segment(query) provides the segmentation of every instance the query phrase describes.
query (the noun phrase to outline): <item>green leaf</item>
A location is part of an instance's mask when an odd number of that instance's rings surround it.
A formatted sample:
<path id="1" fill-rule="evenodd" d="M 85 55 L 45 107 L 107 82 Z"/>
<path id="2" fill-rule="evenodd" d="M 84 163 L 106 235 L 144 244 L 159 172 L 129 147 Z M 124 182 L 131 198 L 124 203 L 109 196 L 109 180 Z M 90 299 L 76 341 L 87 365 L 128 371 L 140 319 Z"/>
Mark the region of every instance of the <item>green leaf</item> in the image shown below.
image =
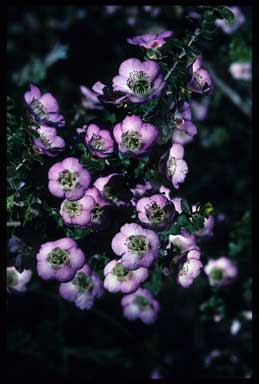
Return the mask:
<path id="1" fill-rule="evenodd" d="M 185 214 L 181 213 L 178 217 L 177 222 L 180 226 L 184 226 L 188 224 L 189 222 L 189 221 Z"/>
<path id="2" fill-rule="evenodd" d="M 235 19 L 235 15 L 234 14 L 229 8 L 225 7 L 219 7 L 217 11 L 218 11 L 221 17 L 221 18 L 225 19 L 228 23 L 233 23 Z"/>
<path id="3" fill-rule="evenodd" d="M 201 214 L 197 213 L 196 212 L 193 216 L 192 214 L 192 223 L 197 230 L 199 230 L 203 228 L 204 224 L 204 218 Z"/>
<path id="4" fill-rule="evenodd" d="M 183 212 L 189 215 L 191 215 L 191 209 L 186 199 L 182 199 L 181 202 L 181 208 Z"/>

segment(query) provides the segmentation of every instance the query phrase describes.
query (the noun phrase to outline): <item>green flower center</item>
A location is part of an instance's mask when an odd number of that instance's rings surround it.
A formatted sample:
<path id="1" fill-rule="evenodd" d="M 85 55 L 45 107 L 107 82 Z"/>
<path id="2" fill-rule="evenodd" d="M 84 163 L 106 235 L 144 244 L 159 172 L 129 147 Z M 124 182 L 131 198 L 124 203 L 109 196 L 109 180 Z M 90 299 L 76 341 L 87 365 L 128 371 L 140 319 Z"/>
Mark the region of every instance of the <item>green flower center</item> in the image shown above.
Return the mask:
<path id="1" fill-rule="evenodd" d="M 118 199 L 115 194 L 113 188 L 109 186 L 105 186 L 107 187 L 104 187 L 103 191 L 103 195 L 106 200 L 112 201 L 114 202 L 118 200 Z"/>
<path id="2" fill-rule="evenodd" d="M 59 174 L 59 178 L 58 180 L 59 184 L 63 187 L 64 190 L 70 190 L 74 189 L 78 179 L 76 173 L 72 172 L 68 170 L 64 170 Z"/>
<path id="3" fill-rule="evenodd" d="M 128 276 L 130 272 L 124 268 L 121 264 L 117 264 L 113 269 L 113 273 L 117 276 L 119 280 L 125 280 L 127 276 Z"/>
<path id="4" fill-rule="evenodd" d="M 76 276 L 75 277 L 72 282 L 72 284 L 76 286 L 80 293 L 81 292 L 89 291 L 92 286 L 92 279 L 86 273 L 82 272 L 77 272 Z"/>
<path id="5" fill-rule="evenodd" d="M 98 151 L 98 150 L 102 150 L 104 148 L 105 142 L 103 138 L 99 135 L 93 134 L 92 139 L 91 137 L 90 143 L 89 143 L 91 147 Z"/>
<path id="6" fill-rule="evenodd" d="M 122 146 L 126 149 L 131 151 L 135 151 L 139 149 L 141 145 L 141 137 L 139 133 L 135 132 L 130 132 L 130 131 L 122 134 L 121 141 Z"/>
<path id="7" fill-rule="evenodd" d="M 44 119 L 47 116 L 48 112 L 47 108 L 40 102 L 37 100 L 33 100 L 30 106 L 35 115 L 37 115 L 40 119 Z"/>
<path id="8" fill-rule="evenodd" d="M 166 216 L 165 211 L 155 202 L 154 202 L 151 204 L 152 205 L 145 208 L 146 210 L 146 214 L 149 220 L 154 223 L 160 223 L 164 221 Z"/>
<path id="9" fill-rule="evenodd" d="M 64 204 L 63 209 L 70 217 L 79 216 L 83 209 L 83 206 L 77 201 L 72 201 L 66 200 Z"/>
<path id="10" fill-rule="evenodd" d="M 139 307 L 141 308 L 139 309 L 146 309 L 151 306 L 149 301 L 146 297 L 139 295 L 137 295 L 134 300 L 134 303 Z"/>
<path id="11" fill-rule="evenodd" d="M 18 282 L 17 274 L 13 271 L 7 271 L 6 279 L 7 281 L 7 286 L 15 286 Z"/>
<path id="12" fill-rule="evenodd" d="M 42 134 L 39 134 L 38 140 L 47 148 L 50 148 L 51 147 L 51 143 L 44 134 L 40 133 Z"/>
<path id="13" fill-rule="evenodd" d="M 134 236 L 130 236 L 127 241 L 127 246 L 129 250 L 133 253 L 140 254 L 144 254 L 149 248 L 149 244 L 148 240 L 145 236 L 141 235 L 132 235 Z"/>
<path id="14" fill-rule="evenodd" d="M 131 89 L 136 96 L 141 98 L 146 96 L 150 93 L 151 89 L 151 82 L 149 77 L 145 72 L 141 71 L 134 71 L 130 73 L 129 78 L 127 82 L 128 87 Z"/>
<path id="15" fill-rule="evenodd" d="M 168 161 L 167 162 L 167 170 L 168 176 L 173 176 L 175 174 L 176 168 L 176 161 L 175 157 L 169 157 Z"/>
<path id="16" fill-rule="evenodd" d="M 98 205 L 97 205 L 92 209 L 91 214 L 91 221 L 95 223 L 99 223 L 103 214 L 103 208 Z"/>
<path id="17" fill-rule="evenodd" d="M 60 248 L 56 248 L 52 250 L 48 256 L 47 261 L 55 267 L 58 267 L 69 264 L 69 257 L 68 253 L 64 250 Z"/>
<path id="18" fill-rule="evenodd" d="M 221 281 L 224 275 L 224 274 L 222 270 L 217 268 L 213 268 L 210 273 L 210 277 L 214 280 Z"/>

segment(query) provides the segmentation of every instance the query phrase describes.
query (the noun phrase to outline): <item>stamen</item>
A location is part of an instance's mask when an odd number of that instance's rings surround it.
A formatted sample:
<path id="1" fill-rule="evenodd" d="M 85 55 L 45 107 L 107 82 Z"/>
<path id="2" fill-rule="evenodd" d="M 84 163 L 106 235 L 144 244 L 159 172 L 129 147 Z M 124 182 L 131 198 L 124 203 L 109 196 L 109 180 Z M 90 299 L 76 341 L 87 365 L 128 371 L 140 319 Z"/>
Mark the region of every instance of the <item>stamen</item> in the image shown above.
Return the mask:
<path id="1" fill-rule="evenodd" d="M 148 95 L 150 93 L 151 89 L 151 82 L 149 77 L 145 72 L 141 71 L 134 71 L 130 73 L 129 78 L 127 82 L 128 87 L 133 91 L 136 96 L 140 97 L 144 97 Z"/>
<path id="2" fill-rule="evenodd" d="M 60 183 L 64 190 L 72 190 L 75 186 L 77 182 L 77 177 L 76 173 L 72 172 L 68 170 L 65 170 L 60 173 L 58 181 Z"/>
<path id="3" fill-rule="evenodd" d="M 127 240 L 127 246 L 129 250 L 133 253 L 139 254 L 140 255 L 145 253 L 149 248 L 149 244 L 148 240 L 145 236 L 141 235 L 132 235 L 134 236 L 130 236 Z"/>
<path id="4" fill-rule="evenodd" d="M 69 264 L 69 260 L 68 253 L 64 250 L 60 248 L 57 247 L 50 252 L 47 258 L 47 260 L 52 266 L 57 268 L 65 265 Z"/>
<path id="5" fill-rule="evenodd" d="M 141 145 L 141 137 L 139 133 L 137 132 L 132 132 L 131 131 L 123 133 L 121 140 L 122 146 L 126 149 L 131 151 L 135 151 L 139 149 Z"/>

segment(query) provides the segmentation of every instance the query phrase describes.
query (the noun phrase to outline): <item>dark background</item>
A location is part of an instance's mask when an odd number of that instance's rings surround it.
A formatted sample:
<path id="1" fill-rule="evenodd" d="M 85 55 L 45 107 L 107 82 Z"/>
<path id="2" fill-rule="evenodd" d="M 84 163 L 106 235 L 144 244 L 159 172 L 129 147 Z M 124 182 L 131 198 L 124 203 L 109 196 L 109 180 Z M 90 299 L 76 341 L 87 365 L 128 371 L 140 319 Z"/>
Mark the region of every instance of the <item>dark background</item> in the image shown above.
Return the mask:
<path id="1" fill-rule="evenodd" d="M 105 294 L 90 311 L 81 311 L 58 297 L 56 284 L 42 281 L 34 273 L 34 280 L 25 296 L 8 295 L 8 325 L 9 377 L 15 379 L 36 374 L 42 378 L 51 376 L 93 380 L 102 375 L 108 378 L 148 378 L 154 369 L 158 369 L 163 377 L 192 375 L 202 377 L 243 377 L 251 374 L 251 331 L 249 322 L 242 323 L 241 331 L 236 335 L 230 335 L 230 322 L 239 315 L 240 311 L 251 309 L 251 289 L 249 283 L 251 274 L 250 257 L 251 230 L 250 225 L 251 183 L 251 120 L 216 86 L 210 100 L 208 116 L 203 122 L 195 121 L 199 131 L 194 141 L 186 146 L 185 156 L 190 168 L 188 178 L 181 189 L 181 194 L 191 201 L 212 202 L 216 212 L 215 236 L 202 244 L 202 257 L 204 261 L 224 255 L 233 259 L 239 270 L 239 278 L 232 285 L 217 293 L 210 288 L 205 274 L 201 274 L 190 289 L 184 289 L 176 285 L 175 279 L 165 278 L 158 297 L 162 309 L 155 325 L 146 326 L 139 321 L 129 322 L 123 318 L 120 303 L 120 294 Z M 23 95 L 30 82 L 38 84 L 42 90 L 51 92 L 56 96 L 67 121 L 70 121 L 80 103 L 80 85 L 92 86 L 98 80 L 108 84 L 116 73 L 120 63 L 128 57 L 140 57 L 138 48 L 127 44 L 126 38 L 150 31 L 173 30 L 177 38 L 190 26 L 184 17 L 196 7 L 160 6 L 148 11 L 141 6 L 123 6 L 113 9 L 102 6 L 27 6 L 9 8 L 8 23 L 8 95 L 14 99 L 19 113 L 24 114 Z M 232 35 L 227 35 L 218 29 L 212 41 L 203 40 L 197 44 L 206 60 L 222 80 L 247 100 L 251 97 L 251 83 L 233 80 L 227 69 L 231 62 L 248 56 L 251 49 L 251 7 L 241 7 L 247 21 Z M 54 221 L 44 223 L 38 218 L 15 231 L 33 250 L 25 257 L 24 266 L 35 269 L 34 257 L 44 237 L 55 239 L 63 235 L 62 229 L 57 229 Z M 218 294 L 224 300 L 225 314 L 220 322 L 213 321 L 213 316 L 202 317 L 200 305 Z M 53 160 L 46 159 L 43 166 L 33 169 L 30 182 L 35 185 L 44 179 Z M 206 367 L 203 359 L 214 349 L 222 351 L 222 356 Z M 89 253 L 96 252 L 97 235 L 90 245 L 84 238 L 78 242 L 82 248 L 86 247 Z M 59 205 L 43 185 L 40 195 L 53 207 Z M 52 65 L 46 65 L 46 59 L 51 51 L 54 58 Z M 218 220 L 217 215 L 224 213 L 225 221 Z"/>

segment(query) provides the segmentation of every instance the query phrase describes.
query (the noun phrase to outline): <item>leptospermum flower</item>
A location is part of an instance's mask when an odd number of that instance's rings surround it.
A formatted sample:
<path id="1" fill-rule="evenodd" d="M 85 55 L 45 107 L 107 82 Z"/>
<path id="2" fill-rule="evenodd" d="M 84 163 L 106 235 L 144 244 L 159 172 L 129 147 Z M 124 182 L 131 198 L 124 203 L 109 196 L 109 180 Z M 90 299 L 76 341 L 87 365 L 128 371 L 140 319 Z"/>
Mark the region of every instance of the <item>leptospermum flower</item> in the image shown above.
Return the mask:
<path id="1" fill-rule="evenodd" d="M 94 303 L 95 298 L 100 297 L 103 293 L 103 286 L 102 282 L 95 272 L 91 271 L 90 267 L 86 263 L 82 268 L 77 271 L 74 278 L 70 281 L 65 283 L 61 283 L 59 289 L 59 293 L 64 299 L 75 303 L 76 306 L 82 310 L 87 309 L 91 309 Z"/>
<path id="2" fill-rule="evenodd" d="M 135 320 L 138 318 L 142 320 L 146 324 L 150 324 L 156 322 L 157 314 L 160 308 L 158 301 L 154 299 L 152 295 L 148 290 L 143 288 L 139 288 L 136 292 L 126 295 L 122 298 L 121 302 L 123 309 L 123 314 L 129 321 Z"/>
<path id="3" fill-rule="evenodd" d="M 143 197 L 137 202 L 136 209 L 140 222 L 146 227 L 155 229 L 160 230 L 167 228 L 171 223 L 173 219 L 175 213 L 175 209 L 173 203 L 168 200 L 163 194 L 158 194 L 148 197 Z"/>
<path id="4" fill-rule="evenodd" d="M 252 78 L 252 68 L 251 63 L 247 62 L 246 63 L 242 62 L 235 62 L 230 65 L 229 70 L 231 74 L 234 79 L 241 80 L 250 81 Z"/>
<path id="5" fill-rule="evenodd" d="M 181 108 L 181 109 L 176 111 L 174 116 L 175 122 L 175 128 L 172 135 L 172 142 L 174 143 L 183 144 L 181 145 L 186 144 L 192 141 L 194 136 L 197 134 L 197 129 L 195 125 L 193 124 L 191 120 L 192 116 L 190 105 L 188 102 L 184 102 Z"/>
<path id="6" fill-rule="evenodd" d="M 123 179 L 121 175 L 117 173 L 113 173 L 104 177 L 100 177 L 94 182 L 93 186 L 98 189 L 103 199 L 108 202 L 115 205 L 119 206 L 124 205 L 129 202 L 132 196 L 132 192 L 124 185 Z"/>
<path id="7" fill-rule="evenodd" d="M 99 95 L 100 94 L 90 89 L 85 86 L 81 85 L 80 87 L 81 95 L 82 93 L 82 98 L 81 102 L 85 109 L 92 110 L 101 110 L 104 108 L 100 101 L 98 97 Z"/>
<path id="8" fill-rule="evenodd" d="M 178 284 L 182 286 L 183 288 L 187 288 L 192 284 L 194 279 L 199 276 L 202 266 L 202 264 L 200 260 L 200 251 L 198 250 L 190 250 L 187 254 L 187 260 L 186 260 L 178 274 L 177 279 Z"/>
<path id="9" fill-rule="evenodd" d="M 39 126 L 41 127 L 32 126 L 32 129 L 37 132 L 38 136 L 33 138 L 33 143 L 34 147 L 39 154 L 43 154 L 52 157 L 58 156 L 64 149 L 65 147 L 65 142 L 63 138 L 57 135 L 57 131 L 55 128 L 42 125 Z"/>
<path id="10" fill-rule="evenodd" d="M 194 61 L 188 68 L 187 73 L 188 71 L 188 87 L 192 92 L 202 94 L 209 94 L 212 90 L 212 80 L 208 72 L 208 71 L 201 67 L 201 61 L 199 57 L 197 57 Z"/>
<path id="11" fill-rule="evenodd" d="M 160 243 L 159 238 L 156 233 L 149 229 L 145 229 L 139 225 L 134 223 L 129 224 L 125 224 L 120 228 L 120 232 L 115 235 L 112 240 L 111 244 L 113 252 L 117 255 L 121 257 L 121 265 L 125 268 L 129 270 L 135 270 L 141 267 L 148 268 L 159 255 Z"/>
<path id="12" fill-rule="evenodd" d="M 210 259 L 204 269 L 204 271 L 207 275 L 208 276 L 210 285 L 214 287 L 224 287 L 228 285 L 237 277 L 238 273 L 238 271 L 234 264 L 227 258 L 223 256 L 215 260 Z"/>
<path id="13" fill-rule="evenodd" d="M 150 33 L 133 37 L 134 38 L 128 38 L 127 41 L 129 44 L 136 45 L 143 47 L 147 49 L 156 49 L 162 47 L 166 42 L 165 40 L 173 35 L 173 31 L 166 31 L 157 35 L 153 33 Z"/>
<path id="14" fill-rule="evenodd" d="M 153 125 L 148 123 L 144 123 L 141 118 L 135 115 L 130 116 L 126 116 L 122 122 L 116 124 L 113 130 L 113 134 L 119 148 L 119 151 L 124 154 L 131 157 L 139 157 L 144 155 L 149 152 L 152 146 L 156 141 L 158 136 L 158 132 L 157 128 Z"/>
<path id="15" fill-rule="evenodd" d="M 194 116 L 197 120 L 201 121 L 205 120 L 206 117 L 208 112 L 209 104 L 209 99 L 208 97 L 206 98 L 202 98 L 202 100 L 198 102 L 197 100 L 192 100 L 191 103 L 191 107 L 194 114 Z"/>
<path id="16" fill-rule="evenodd" d="M 83 265 L 85 261 L 85 255 L 83 251 L 77 247 L 77 243 L 73 239 L 69 238 L 63 238 L 58 240 L 42 244 L 40 249 L 36 256 L 37 260 L 37 269 L 39 276 L 46 280 L 50 279 L 65 282 L 69 281 L 73 279 L 76 273 Z"/>
<path id="17" fill-rule="evenodd" d="M 38 122 L 43 124 L 48 125 L 59 127 L 63 127 L 65 124 L 64 118 L 59 112 L 59 107 L 57 102 L 51 93 L 46 93 L 42 95 L 40 89 L 36 86 L 30 83 L 30 90 L 25 93 L 24 96 L 25 101 L 33 117 Z"/>
<path id="18" fill-rule="evenodd" d="M 177 254 L 182 254 L 190 250 L 194 249 L 198 249 L 197 245 L 196 244 L 195 236 L 191 234 L 184 229 L 181 229 L 181 233 L 177 235 L 169 235 L 169 247 L 173 246 L 173 252 Z"/>
<path id="19" fill-rule="evenodd" d="M 114 143 L 109 131 L 100 129 L 96 124 L 90 124 L 87 129 L 85 139 L 86 144 L 91 153 L 96 156 L 100 158 L 105 158 L 107 157 L 113 152 L 114 148 Z"/>
<path id="20" fill-rule="evenodd" d="M 106 209 L 110 204 L 110 203 L 103 199 L 99 190 L 94 186 L 93 187 L 86 190 L 85 196 L 89 196 L 93 198 L 95 203 L 92 209 L 91 210 L 91 214 L 89 226 L 91 228 L 96 228 L 100 229 L 104 227 L 109 220 L 109 215 L 107 210 Z"/>
<path id="21" fill-rule="evenodd" d="M 69 200 L 77 200 L 81 198 L 84 194 L 90 183 L 91 177 L 89 171 L 85 169 L 80 163 L 78 159 L 73 157 L 69 157 L 60 162 L 55 164 L 49 169 L 48 176 L 49 181 L 48 186 L 50 192 L 55 196 L 61 198 L 65 198 Z"/>
<path id="22" fill-rule="evenodd" d="M 227 20 L 221 19 L 217 19 L 215 20 L 215 24 L 220 28 L 227 34 L 230 34 L 234 32 L 244 23 L 245 19 L 245 17 L 240 8 L 241 7 L 234 6 L 230 6 L 232 7 L 227 7 L 233 13 L 235 17 L 232 23 L 228 22 Z"/>
<path id="23" fill-rule="evenodd" d="M 140 284 L 146 280 L 148 276 L 148 269 L 141 267 L 135 270 L 129 270 L 125 269 L 121 263 L 121 260 L 112 260 L 105 266 L 104 271 L 104 275 L 105 277 L 104 282 L 104 286 L 108 291 L 113 293 L 118 292 L 129 293 L 133 292 L 139 288 Z"/>
<path id="24" fill-rule="evenodd" d="M 32 275 L 32 271 L 30 270 L 24 270 L 20 273 L 14 266 L 10 267 L 7 267 L 6 274 L 6 280 L 7 292 L 12 293 L 10 292 L 15 292 L 20 293 L 25 292 L 27 289 L 26 285 L 31 279 Z"/>
<path id="25" fill-rule="evenodd" d="M 185 179 L 188 172 L 188 166 L 185 160 L 183 160 L 184 152 L 184 147 L 180 144 L 173 144 L 170 150 L 168 158 L 166 164 L 166 174 L 168 179 L 171 180 L 172 184 L 173 184 L 174 188 L 179 189 L 179 184 L 183 182 L 184 182 Z"/>
<path id="26" fill-rule="evenodd" d="M 119 75 L 113 78 L 112 86 L 114 91 L 119 91 L 126 95 L 129 100 L 134 103 L 141 103 L 146 102 L 151 100 L 155 97 L 160 97 L 161 92 L 165 85 L 165 81 L 161 73 L 159 65 L 153 60 L 149 60 L 142 62 L 135 58 L 130 58 L 122 63 L 119 68 Z"/>
<path id="27" fill-rule="evenodd" d="M 145 181 L 144 184 L 136 184 L 134 188 L 131 188 L 131 192 L 132 192 L 134 197 L 141 197 L 148 191 L 152 190 L 152 185 L 149 181 Z"/>
<path id="28" fill-rule="evenodd" d="M 198 237 L 211 237 L 213 234 L 213 230 L 215 222 L 214 216 L 212 215 L 207 218 L 205 218 L 203 228 L 197 231 L 194 231 L 193 234 Z M 195 212 L 197 208 L 196 205 L 192 205 L 192 212 Z"/>

